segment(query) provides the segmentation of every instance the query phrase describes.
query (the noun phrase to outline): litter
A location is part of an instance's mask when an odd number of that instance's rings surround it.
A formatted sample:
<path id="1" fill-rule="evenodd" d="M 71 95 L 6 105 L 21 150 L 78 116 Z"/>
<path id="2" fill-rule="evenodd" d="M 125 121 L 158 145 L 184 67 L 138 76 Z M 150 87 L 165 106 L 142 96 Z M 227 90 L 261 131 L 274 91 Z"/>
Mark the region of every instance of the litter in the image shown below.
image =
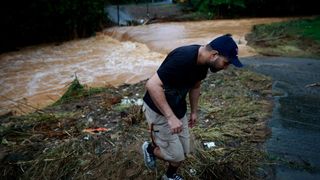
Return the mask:
<path id="1" fill-rule="evenodd" d="M 91 139 L 90 138 L 90 137 L 91 136 L 87 135 L 82 139 L 87 140 Z"/>
<path id="2" fill-rule="evenodd" d="M 197 173 L 198 172 L 194 169 L 192 168 L 191 167 L 189 171 L 191 176 L 195 176 Z"/>
<path id="3" fill-rule="evenodd" d="M 100 128 L 88 128 L 83 130 L 82 132 L 84 132 L 92 134 L 96 134 L 97 133 L 110 131 L 111 130 L 107 128 L 103 128 L 99 127 Z"/>
<path id="4" fill-rule="evenodd" d="M 121 104 L 124 105 L 142 105 L 143 104 L 143 100 L 141 99 L 130 99 L 126 97 L 125 96 L 122 100 L 121 98 Z"/>
<path id="5" fill-rule="evenodd" d="M 320 88 L 320 82 L 316 82 L 318 83 L 314 83 L 306 85 L 305 87 L 314 87 L 319 86 Z"/>
<path id="6" fill-rule="evenodd" d="M 203 142 L 204 146 L 208 148 L 208 149 L 212 148 L 216 146 L 215 143 L 216 142 L 204 142 L 204 144 Z"/>
<path id="7" fill-rule="evenodd" d="M 93 118 L 90 116 L 88 119 L 89 124 L 90 123 L 93 122 Z"/>

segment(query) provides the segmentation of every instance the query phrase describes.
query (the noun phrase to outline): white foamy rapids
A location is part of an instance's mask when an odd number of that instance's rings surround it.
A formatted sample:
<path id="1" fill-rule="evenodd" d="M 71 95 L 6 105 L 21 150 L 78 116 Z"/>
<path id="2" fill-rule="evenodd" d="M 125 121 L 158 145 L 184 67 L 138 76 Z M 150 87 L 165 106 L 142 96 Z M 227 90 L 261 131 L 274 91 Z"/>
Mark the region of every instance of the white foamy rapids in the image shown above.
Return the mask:
<path id="1" fill-rule="evenodd" d="M 255 51 L 246 45 L 245 36 L 255 24 L 274 22 L 285 20 L 277 18 L 274 19 L 266 18 L 260 19 L 220 20 L 195 22 L 163 23 L 140 26 L 120 27 L 108 28 L 104 32 L 125 42 L 121 42 L 101 33 L 94 37 L 86 39 L 67 42 L 60 45 L 46 45 L 30 47 L 15 52 L 0 54 L 0 114 L 8 110 L 30 111 L 35 110 L 28 105 L 40 108 L 52 103 L 60 97 L 74 78 L 75 73 L 81 83 L 91 86 L 101 86 L 112 85 L 117 86 L 124 83 L 134 83 L 147 78 L 152 75 L 163 60 L 166 53 L 179 46 L 190 44 L 206 44 L 215 37 L 227 33 L 231 33 L 239 46 L 239 57 L 255 55 Z M 130 42 L 126 40 L 133 40 L 141 43 Z M 21 104 L 29 104 L 21 107 Z M 154 51 L 150 51 L 149 47 Z"/>
<path id="2" fill-rule="evenodd" d="M 181 22 L 161 23 L 151 24 L 147 26 L 137 26 L 133 27 L 131 26 L 115 27 L 106 29 L 105 32 L 118 39 L 122 40 L 131 39 L 148 45 L 151 49 L 159 52 L 168 53 L 173 49 L 180 46 L 191 44 L 205 44 L 209 42 L 214 38 L 227 33 L 231 33 L 234 39 L 237 43 L 239 47 L 239 57 L 245 57 L 258 54 L 253 49 L 247 46 L 247 42 L 245 39 L 246 34 L 250 32 L 253 25 L 258 24 L 282 21 L 286 18 L 250 18 L 252 19 L 218 20 L 191 22 Z"/>
<path id="3" fill-rule="evenodd" d="M 134 83 L 146 79 L 152 75 L 163 60 L 165 56 L 162 54 L 150 51 L 146 45 L 138 43 L 128 42 L 120 42 L 106 35 L 100 34 L 95 37 L 83 40 L 73 41 L 62 44 L 58 46 L 51 45 L 41 46 L 25 49 L 18 52 L 4 54 L 0 55 L 0 80 L 1 84 L 0 91 L 0 112 L 13 109 L 23 102 L 40 108 L 51 103 L 59 98 L 68 85 L 72 82 L 76 75 L 82 84 L 86 84 L 90 86 L 101 86 L 112 85 L 117 86 L 124 83 Z"/>

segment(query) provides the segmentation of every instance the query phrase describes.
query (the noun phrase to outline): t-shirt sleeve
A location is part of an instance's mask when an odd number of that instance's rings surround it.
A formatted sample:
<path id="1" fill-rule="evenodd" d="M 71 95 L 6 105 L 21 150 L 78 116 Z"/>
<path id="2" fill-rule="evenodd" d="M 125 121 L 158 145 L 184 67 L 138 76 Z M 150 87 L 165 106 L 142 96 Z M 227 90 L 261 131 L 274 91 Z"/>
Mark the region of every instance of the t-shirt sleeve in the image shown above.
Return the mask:
<path id="1" fill-rule="evenodd" d="M 168 85 L 173 86 L 178 83 L 184 78 L 186 77 L 184 73 L 188 73 L 188 69 L 190 68 L 190 61 L 188 61 L 186 56 L 179 52 L 174 52 L 176 53 L 170 53 L 162 64 L 159 68 L 157 72 L 158 75 L 164 85 Z"/>

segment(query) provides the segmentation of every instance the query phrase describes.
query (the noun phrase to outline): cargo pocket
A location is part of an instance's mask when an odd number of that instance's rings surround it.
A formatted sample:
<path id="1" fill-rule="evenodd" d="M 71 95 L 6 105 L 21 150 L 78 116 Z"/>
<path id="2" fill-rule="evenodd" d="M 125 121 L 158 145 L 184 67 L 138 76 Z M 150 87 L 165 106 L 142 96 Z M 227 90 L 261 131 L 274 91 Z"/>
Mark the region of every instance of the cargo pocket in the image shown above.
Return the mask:
<path id="1" fill-rule="evenodd" d="M 158 125 L 154 125 L 155 132 L 154 133 L 154 134 L 156 138 L 156 142 L 158 142 L 158 145 L 165 148 L 166 147 L 168 147 L 170 142 L 173 142 L 178 139 L 178 135 L 176 134 L 172 134 L 169 127 L 168 123 L 164 123 L 166 124 Z"/>

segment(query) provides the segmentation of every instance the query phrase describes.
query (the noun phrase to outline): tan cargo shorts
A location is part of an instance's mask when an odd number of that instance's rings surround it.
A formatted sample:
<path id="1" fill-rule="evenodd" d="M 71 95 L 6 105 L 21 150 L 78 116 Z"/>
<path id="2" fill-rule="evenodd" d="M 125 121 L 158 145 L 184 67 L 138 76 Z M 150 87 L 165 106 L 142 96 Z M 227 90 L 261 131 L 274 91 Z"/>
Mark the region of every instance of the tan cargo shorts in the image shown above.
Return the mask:
<path id="1" fill-rule="evenodd" d="M 155 112 L 145 103 L 143 105 L 143 111 L 145 116 L 150 128 L 153 123 L 153 135 L 155 144 L 159 147 L 164 159 L 168 161 L 175 162 L 179 162 L 184 160 L 186 155 L 190 153 L 190 138 L 188 126 L 188 120 L 186 116 L 180 119 L 183 124 L 182 132 L 178 134 L 172 134 L 169 127 L 167 120 L 165 117 Z"/>

